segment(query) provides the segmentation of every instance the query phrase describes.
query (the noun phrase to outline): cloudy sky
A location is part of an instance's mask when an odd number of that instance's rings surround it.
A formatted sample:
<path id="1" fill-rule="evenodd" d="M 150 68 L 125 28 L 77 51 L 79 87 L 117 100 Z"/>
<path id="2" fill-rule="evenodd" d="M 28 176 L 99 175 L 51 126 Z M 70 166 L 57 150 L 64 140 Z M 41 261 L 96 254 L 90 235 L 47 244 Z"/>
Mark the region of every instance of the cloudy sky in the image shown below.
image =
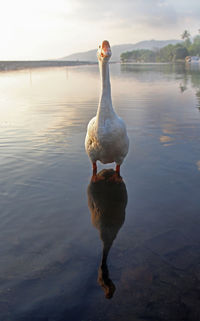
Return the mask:
<path id="1" fill-rule="evenodd" d="M 192 36 L 198 33 L 198 29 L 200 29 L 200 0 L 90 0 L 0 0 L 0 60 L 25 59 L 49 59 L 62 57 L 75 52 L 84 51 L 96 48 L 99 42 L 104 39 L 108 39 L 112 45 L 123 43 L 133 43 L 144 40 L 157 39 L 163 40 L 170 39 L 180 39 L 180 35 L 185 29 L 189 30 Z"/>

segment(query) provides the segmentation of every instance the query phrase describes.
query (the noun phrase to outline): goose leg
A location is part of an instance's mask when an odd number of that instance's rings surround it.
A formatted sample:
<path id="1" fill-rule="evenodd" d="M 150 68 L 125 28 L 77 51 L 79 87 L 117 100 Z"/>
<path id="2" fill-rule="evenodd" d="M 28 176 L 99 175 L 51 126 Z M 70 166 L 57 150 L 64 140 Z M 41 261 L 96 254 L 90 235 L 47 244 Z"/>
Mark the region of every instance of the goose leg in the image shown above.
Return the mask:
<path id="1" fill-rule="evenodd" d="M 91 181 L 94 182 L 94 183 L 105 179 L 104 176 L 98 175 L 97 172 L 97 167 L 96 162 L 93 162 L 92 167 L 93 165 L 93 173 Z"/>
<path id="2" fill-rule="evenodd" d="M 97 173 L 97 167 L 96 162 L 93 162 L 93 175 L 94 177 Z"/>
<path id="3" fill-rule="evenodd" d="M 91 181 L 94 182 L 98 181 L 97 180 L 97 167 L 96 162 L 93 162 L 92 165 L 93 169 L 93 173 Z"/>
<path id="4" fill-rule="evenodd" d="M 116 172 L 120 177 L 120 165 L 117 164 L 116 167 Z"/>

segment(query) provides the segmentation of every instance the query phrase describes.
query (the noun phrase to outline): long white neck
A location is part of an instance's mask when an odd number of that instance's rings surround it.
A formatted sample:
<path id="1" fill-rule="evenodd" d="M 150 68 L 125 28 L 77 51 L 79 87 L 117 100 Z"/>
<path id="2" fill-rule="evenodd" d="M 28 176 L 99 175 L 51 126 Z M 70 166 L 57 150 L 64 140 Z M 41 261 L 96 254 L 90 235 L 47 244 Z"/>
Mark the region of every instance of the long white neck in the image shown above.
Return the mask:
<path id="1" fill-rule="evenodd" d="M 102 121 L 104 122 L 106 118 L 112 117 L 115 113 L 112 105 L 111 92 L 110 78 L 109 71 L 109 64 L 106 60 L 106 62 L 99 61 L 99 67 L 101 79 L 101 91 L 98 108 L 97 111 L 97 117 L 100 122 Z"/>

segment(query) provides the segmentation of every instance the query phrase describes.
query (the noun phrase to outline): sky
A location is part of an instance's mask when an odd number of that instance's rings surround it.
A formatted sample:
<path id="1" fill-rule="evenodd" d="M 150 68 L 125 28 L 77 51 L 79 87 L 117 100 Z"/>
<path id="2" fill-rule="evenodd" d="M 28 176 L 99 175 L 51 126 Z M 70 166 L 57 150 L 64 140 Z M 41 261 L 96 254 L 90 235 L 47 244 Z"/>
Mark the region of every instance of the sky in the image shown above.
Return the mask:
<path id="1" fill-rule="evenodd" d="M 98 44 L 105 39 L 109 40 L 111 45 L 126 43 L 135 43 L 141 41 L 154 39 L 159 40 L 180 39 L 182 34 L 185 29 L 189 30 L 191 35 L 195 36 L 200 28 L 200 0 L 90 0 L 0 0 L 0 60 L 25 60 L 54 59 L 63 57 L 76 52 L 86 51 L 97 48 Z"/>

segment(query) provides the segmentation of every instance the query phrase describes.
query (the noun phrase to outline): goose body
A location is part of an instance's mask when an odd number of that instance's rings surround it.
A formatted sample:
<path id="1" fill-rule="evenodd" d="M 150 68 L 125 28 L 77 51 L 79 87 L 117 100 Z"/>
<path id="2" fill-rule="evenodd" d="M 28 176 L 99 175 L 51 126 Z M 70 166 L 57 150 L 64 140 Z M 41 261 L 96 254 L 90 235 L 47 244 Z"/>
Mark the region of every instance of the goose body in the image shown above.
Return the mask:
<path id="1" fill-rule="evenodd" d="M 87 132 L 85 140 L 85 148 L 88 155 L 90 159 L 93 164 L 93 169 L 94 175 L 97 171 L 96 162 L 99 161 L 104 164 L 115 162 L 117 166 L 115 170 L 119 173 L 120 166 L 128 152 L 129 144 L 129 140 L 127 134 L 126 127 L 124 122 L 116 113 L 112 105 L 111 92 L 109 72 L 109 59 L 111 55 L 110 45 L 109 45 L 108 41 L 103 41 L 102 46 L 100 46 L 97 54 L 99 62 L 99 66 L 101 78 L 102 85 L 100 98 L 96 116 L 90 120 L 87 128 Z"/>
<path id="2" fill-rule="evenodd" d="M 99 124 L 97 117 L 95 117 L 89 122 L 88 127 L 85 145 L 86 145 L 86 150 L 92 162 L 93 163 L 99 160 L 104 164 L 115 162 L 119 165 L 121 165 L 128 151 L 128 138 L 126 134 L 126 129 L 123 121 L 116 114 L 112 118 L 110 117 L 101 122 L 103 124 Z"/>

